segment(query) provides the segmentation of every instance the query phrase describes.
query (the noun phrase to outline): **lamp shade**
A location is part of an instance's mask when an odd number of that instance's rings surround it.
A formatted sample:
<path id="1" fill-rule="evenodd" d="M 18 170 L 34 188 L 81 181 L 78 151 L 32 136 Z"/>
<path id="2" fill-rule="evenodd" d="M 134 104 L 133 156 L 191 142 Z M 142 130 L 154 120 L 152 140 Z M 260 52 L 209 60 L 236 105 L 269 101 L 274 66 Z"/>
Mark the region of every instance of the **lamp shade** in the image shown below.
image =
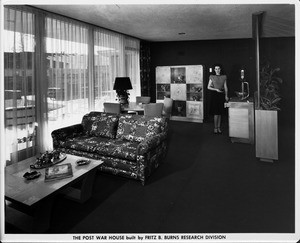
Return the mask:
<path id="1" fill-rule="evenodd" d="M 116 76 L 114 85 L 113 90 L 127 90 L 132 89 L 132 87 L 131 82 L 129 77 L 117 77 Z"/>

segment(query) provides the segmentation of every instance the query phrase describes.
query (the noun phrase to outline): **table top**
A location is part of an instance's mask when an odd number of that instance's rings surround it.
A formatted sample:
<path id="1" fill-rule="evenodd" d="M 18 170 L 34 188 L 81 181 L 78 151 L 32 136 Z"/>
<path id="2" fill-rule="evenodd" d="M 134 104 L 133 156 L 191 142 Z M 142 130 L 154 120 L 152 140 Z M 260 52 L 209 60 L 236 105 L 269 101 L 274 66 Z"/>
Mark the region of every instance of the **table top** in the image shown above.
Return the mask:
<path id="1" fill-rule="evenodd" d="M 75 163 L 79 159 L 84 159 L 81 157 L 67 154 L 67 158 L 62 162 L 57 164 L 58 165 L 69 163 L 72 165 L 73 177 L 47 182 L 44 181 L 45 177 L 45 169 L 30 169 L 30 164 L 34 163 L 36 159 L 35 157 L 30 158 L 20 162 L 5 167 L 5 198 L 11 201 L 31 206 L 54 193 L 59 191 L 59 190 L 71 185 L 75 180 L 81 177 L 88 172 L 98 167 L 98 166 L 104 162 L 101 160 L 94 160 L 90 159 L 91 162 L 87 165 L 79 166 Z M 27 172 L 33 171 L 35 170 L 41 172 L 41 176 L 35 179 L 31 180 L 27 180 L 22 176 Z"/>
<path id="2" fill-rule="evenodd" d="M 249 102 L 253 103 L 253 97 L 248 97 L 247 99 L 241 100 L 240 98 L 236 97 L 231 97 L 229 101 L 230 102 L 241 102 L 248 103 L 246 102 L 250 103 Z"/>
<path id="3" fill-rule="evenodd" d="M 133 111 L 140 112 L 144 111 L 144 106 L 143 104 L 139 104 L 135 102 L 129 102 L 129 104 L 128 105 L 124 105 L 122 108 L 123 111 Z"/>

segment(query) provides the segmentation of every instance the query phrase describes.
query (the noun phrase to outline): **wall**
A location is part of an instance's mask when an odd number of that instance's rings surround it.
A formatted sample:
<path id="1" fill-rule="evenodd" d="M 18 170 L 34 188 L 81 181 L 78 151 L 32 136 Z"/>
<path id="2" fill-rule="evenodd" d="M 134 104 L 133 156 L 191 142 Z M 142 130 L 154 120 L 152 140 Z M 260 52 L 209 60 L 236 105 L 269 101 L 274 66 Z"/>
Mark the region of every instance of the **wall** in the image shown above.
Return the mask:
<path id="1" fill-rule="evenodd" d="M 281 93 L 282 99 L 281 106 L 281 110 L 278 115 L 279 119 L 279 125 L 283 126 L 291 127 L 295 127 L 295 38 L 266 38 L 261 40 L 261 57 L 265 57 L 270 60 L 273 67 L 279 67 L 280 71 L 276 74 L 284 80 L 281 86 Z"/>
<path id="2" fill-rule="evenodd" d="M 204 83 L 205 91 L 205 119 L 211 119 L 208 115 L 209 94 L 206 89 L 209 73 L 209 67 L 216 63 L 221 63 L 225 72 L 228 77 L 229 96 L 235 96 L 234 91 L 241 90 L 241 85 L 239 81 L 239 69 L 244 67 L 246 78 L 250 86 L 250 93 L 252 96 L 256 89 L 255 70 L 255 62 L 254 39 L 235 39 L 233 40 L 214 40 L 194 41 L 172 42 L 155 42 L 151 43 L 151 93 L 152 101 L 155 101 L 155 70 L 156 66 L 183 65 L 196 65 L 201 64 L 205 66 L 205 73 Z M 261 55 L 267 56 L 273 66 L 280 66 L 282 71 L 278 74 L 283 78 L 284 82 L 282 89 L 283 102 L 282 103 L 282 113 L 278 116 L 283 116 L 282 123 L 289 122 L 290 119 L 294 119 L 294 113 L 289 111 L 294 108 L 295 96 L 294 97 L 295 77 L 295 38 L 270 38 L 261 40 Z M 289 117 L 287 120 L 285 117 Z"/>

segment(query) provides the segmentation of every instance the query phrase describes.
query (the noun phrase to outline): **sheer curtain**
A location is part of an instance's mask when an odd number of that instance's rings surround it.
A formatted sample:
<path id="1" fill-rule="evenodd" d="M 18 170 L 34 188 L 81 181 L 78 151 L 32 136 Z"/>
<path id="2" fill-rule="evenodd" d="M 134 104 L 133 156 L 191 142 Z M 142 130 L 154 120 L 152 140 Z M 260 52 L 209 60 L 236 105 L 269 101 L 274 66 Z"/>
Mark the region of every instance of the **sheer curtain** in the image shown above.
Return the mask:
<path id="1" fill-rule="evenodd" d="M 47 85 L 48 89 L 47 101 L 49 133 L 58 128 L 81 122 L 83 115 L 87 113 L 90 109 L 89 105 L 91 82 L 89 78 L 88 57 L 88 37 L 89 35 L 87 27 L 76 22 L 62 18 L 47 16 L 45 24 L 46 31 L 45 42 L 45 47 L 46 53 L 45 58 L 47 73 L 45 85 Z"/>
<path id="2" fill-rule="evenodd" d="M 6 149 L 5 158 L 7 163 L 12 163 L 17 162 L 27 157 L 32 156 L 36 153 L 36 128 L 35 93 L 35 74 L 34 70 L 35 64 L 35 18 L 34 14 L 23 9 L 17 10 L 13 8 L 4 7 L 4 33 L 3 37 L 4 61 L 4 84 L 5 112 L 4 116 L 5 122 L 5 139 Z"/>
<path id="3" fill-rule="evenodd" d="M 140 74 L 140 41 L 136 39 L 128 37 L 125 37 L 125 64 L 126 76 L 130 77 L 133 88 L 133 89 L 129 91 L 131 99 L 130 100 L 134 102 L 136 96 L 140 96 L 141 95 Z"/>
<path id="4" fill-rule="evenodd" d="M 106 30 L 71 19 L 35 9 L 28 6 L 8 6 L 4 7 L 4 31 L 3 40 L 4 46 L 5 128 L 6 152 L 5 157 L 8 162 L 15 162 L 48 150 L 52 149 L 51 133 L 54 129 L 80 123 L 84 114 L 92 110 L 103 111 L 103 101 L 116 101 L 116 94 L 113 88 L 115 77 L 126 76 L 130 77 L 134 89 L 129 91 L 133 100 L 140 95 L 139 40 L 111 31 Z"/>
<path id="5" fill-rule="evenodd" d="M 95 102 L 95 110 L 103 111 L 103 103 L 107 101 L 111 102 L 116 101 L 116 93 L 113 89 L 114 81 L 116 77 L 122 77 L 126 76 L 130 77 L 132 83 L 133 89 L 129 91 L 132 100 L 135 100 L 135 96 L 140 96 L 139 60 L 139 40 L 99 28 L 94 31 L 94 58 Z"/>
<path id="6" fill-rule="evenodd" d="M 122 44 L 122 39 L 120 34 L 114 33 L 106 30 L 98 29 L 94 31 L 94 61 L 95 99 L 95 110 L 102 111 L 103 109 L 103 103 L 107 101 L 114 101 L 116 98 L 115 91 L 113 90 L 113 86 L 115 77 L 125 75 L 124 66 L 124 60 L 122 57 L 123 53 Z"/>

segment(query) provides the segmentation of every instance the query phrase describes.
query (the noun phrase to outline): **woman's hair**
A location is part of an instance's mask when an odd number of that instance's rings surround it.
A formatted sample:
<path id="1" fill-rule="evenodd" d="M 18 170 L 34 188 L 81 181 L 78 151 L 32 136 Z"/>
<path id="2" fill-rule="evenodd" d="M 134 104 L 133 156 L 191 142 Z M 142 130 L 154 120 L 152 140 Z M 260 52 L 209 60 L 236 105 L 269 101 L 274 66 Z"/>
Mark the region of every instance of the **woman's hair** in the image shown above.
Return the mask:
<path id="1" fill-rule="evenodd" d="M 216 64 L 213 65 L 213 71 L 215 75 L 216 73 L 215 72 L 215 68 L 216 66 L 220 67 L 221 71 L 220 69 L 220 75 L 224 74 L 223 73 L 223 69 L 221 64 L 216 63 Z"/>

